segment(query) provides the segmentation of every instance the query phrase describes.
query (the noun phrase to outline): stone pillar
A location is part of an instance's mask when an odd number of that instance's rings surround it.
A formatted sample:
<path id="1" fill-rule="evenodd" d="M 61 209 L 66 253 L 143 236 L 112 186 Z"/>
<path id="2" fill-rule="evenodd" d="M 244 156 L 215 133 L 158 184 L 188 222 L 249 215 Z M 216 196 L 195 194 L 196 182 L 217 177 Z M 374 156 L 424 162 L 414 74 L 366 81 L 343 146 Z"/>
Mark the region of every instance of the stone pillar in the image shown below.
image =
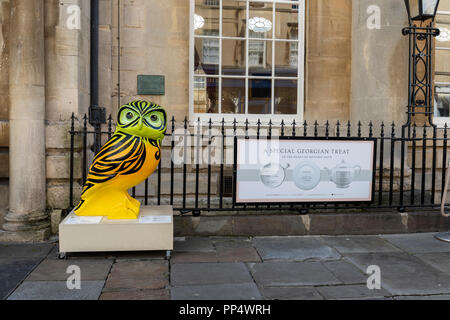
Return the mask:
<path id="1" fill-rule="evenodd" d="M 46 211 L 45 120 L 45 56 L 44 33 L 44 0 L 11 0 L 10 45 L 10 171 L 9 213 L 6 217 L 6 222 L 3 227 L 6 232 L 6 239 L 13 241 L 43 241 L 49 234 L 49 223 Z"/>
<path id="2" fill-rule="evenodd" d="M 406 122 L 408 91 L 408 38 L 402 35 L 402 30 L 407 24 L 407 14 L 403 1 L 367 0 L 353 1 L 352 77 L 351 122 L 373 120 L 378 128 L 382 120 L 389 125 L 394 121 L 399 127 Z M 376 28 L 377 17 L 378 13 L 380 25 Z"/>

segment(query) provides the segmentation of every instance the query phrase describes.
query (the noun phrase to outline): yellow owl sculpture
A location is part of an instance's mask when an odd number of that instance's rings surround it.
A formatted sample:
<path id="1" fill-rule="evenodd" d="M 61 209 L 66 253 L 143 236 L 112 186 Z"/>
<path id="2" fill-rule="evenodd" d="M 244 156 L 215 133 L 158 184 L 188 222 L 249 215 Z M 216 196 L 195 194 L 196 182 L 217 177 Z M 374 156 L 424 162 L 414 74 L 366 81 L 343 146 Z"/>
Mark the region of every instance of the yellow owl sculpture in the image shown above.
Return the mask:
<path id="1" fill-rule="evenodd" d="M 95 158 L 88 175 L 82 194 L 80 203 L 75 210 L 75 214 L 82 217 L 99 216 L 104 216 L 112 220 L 133 220 L 139 217 L 141 203 L 129 195 L 128 190 L 138 185 L 147 179 L 157 168 L 161 159 L 161 144 L 167 128 L 167 116 L 165 111 L 161 106 L 145 101 L 138 100 L 122 106 L 119 110 L 117 128 L 114 134 L 104 146 Z"/>

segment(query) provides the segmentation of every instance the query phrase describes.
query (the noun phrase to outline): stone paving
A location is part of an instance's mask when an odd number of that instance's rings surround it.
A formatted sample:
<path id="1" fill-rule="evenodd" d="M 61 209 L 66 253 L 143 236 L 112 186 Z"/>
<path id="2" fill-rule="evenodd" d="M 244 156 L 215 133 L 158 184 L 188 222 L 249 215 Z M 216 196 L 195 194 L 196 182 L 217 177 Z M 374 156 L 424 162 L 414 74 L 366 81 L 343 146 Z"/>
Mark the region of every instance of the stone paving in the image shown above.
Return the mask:
<path id="1" fill-rule="evenodd" d="M 434 233 L 379 236 L 266 237 L 244 238 L 226 238 L 220 237 L 176 239 L 174 253 L 170 262 L 164 259 L 165 252 L 98 253 L 70 255 L 67 260 L 57 260 L 57 243 L 29 245 L 0 245 L 0 299 L 19 300 L 187 300 L 331 300 L 339 299 L 372 300 L 450 300 L 450 245 L 434 239 Z M 366 268 L 373 265 L 380 266 L 382 290 L 368 290 Z M 67 269 L 71 266 L 78 266 L 81 271 L 81 290 L 68 290 L 67 285 Z"/>

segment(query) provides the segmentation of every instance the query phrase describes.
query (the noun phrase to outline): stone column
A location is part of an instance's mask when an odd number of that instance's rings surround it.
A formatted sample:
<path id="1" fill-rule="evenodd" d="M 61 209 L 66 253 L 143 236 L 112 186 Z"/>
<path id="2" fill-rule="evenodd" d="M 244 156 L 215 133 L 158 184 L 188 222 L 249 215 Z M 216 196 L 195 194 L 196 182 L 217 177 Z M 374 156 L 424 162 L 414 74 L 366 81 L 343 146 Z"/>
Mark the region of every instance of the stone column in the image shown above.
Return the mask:
<path id="1" fill-rule="evenodd" d="M 49 223 L 46 211 L 45 121 L 45 56 L 44 33 L 44 0 L 11 0 L 10 45 L 10 168 L 10 181 L 9 212 L 3 227 L 6 232 L 6 239 L 13 241 L 42 241 L 49 235 Z"/>

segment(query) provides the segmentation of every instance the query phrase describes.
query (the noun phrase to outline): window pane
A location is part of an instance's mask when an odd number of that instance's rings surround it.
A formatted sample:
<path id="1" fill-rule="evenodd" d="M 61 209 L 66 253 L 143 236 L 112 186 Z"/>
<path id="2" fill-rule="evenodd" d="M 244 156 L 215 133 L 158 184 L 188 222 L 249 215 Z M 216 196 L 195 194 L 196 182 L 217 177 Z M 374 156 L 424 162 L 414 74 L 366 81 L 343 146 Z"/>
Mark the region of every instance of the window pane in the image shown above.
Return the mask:
<path id="1" fill-rule="evenodd" d="M 436 117 L 450 117 L 450 86 L 444 87 L 437 86 L 436 88 L 435 99 Z"/>
<path id="2" fill-rule="evenodd" d="M 257 38 L 266 38 L 271 39 L 273 34 L 273 6 L 271 3 L 259 2 L 249 2 L 250 9 L 248 25 L 249 31 L 254 31 L 248 37 L 254 37 L 255 33 L 258 34 Z"/>
<path id="3" fill-rule="evenodd" d="M 249 90 L 248 113 L 251 114 L 272 114 L 271 99 L 272 84 L 272 80 L 258 79 L 249 79 Z"/>
<path id="4" fill-rule="evenodd" d="M 196 0 L 194 23 L 195 35 L 210 35 L 219 36 L 220 12 L 220 2 L 217 0 Z"/>
<path id="5" fill-rule="evenodd" d="M 194 68 L 195 74 L 208 75 L 219 75 L 219 65 L 220 43 L 220 39 L 196 38 L 195 41 L 195 55 Z"/>
<path id="6" fill-rule="evenodd" d="M 245 40 L 234 40 L 224 39 L 222 45 L 222 74 L 227 75 L 238 75 L 243 76 L 246 74 L 245 61 Z"/>
<path id="7" fill-rule="evenodd" d="M 297 80 L 275 80 L 275 114 L 281 114 L 290 115 L 297 114 L 297 92 L 298 94 Z"/>
<path id="8" fill-rule="evenodd" d="M 223 37 L 239 37 L 246 38 L 246 1 L 235 1 L 223 0 Z"/>
<path id="9" fill-rule="evenodd" d="M 219 79 L 215 78 L 199 77 L 194 77 L 194 113 L 218 113 L 218 87 Z"/>
<path id="10" fill-rule="evenodd" d="M 263 41 L 249 40 L 249 47 L 248 51 L 249 75 L 252 76 L 263 76 L 272 77 L 272 41 Z"/>
<path id="11" fill-rule="evenodd" d="M 277 39 L 291 39 L 293 32 L 297 33 L 298 27 L 298 8 L 297 10 L 298 5 L 288 4 L 282 4 L 278 3 L 276 6 L 276 18 L 275 34 Z"/>
<path id="12" fill-rule="evenodd" d="M 223 78 L 222 83 L 222 113 L 231 114 L 245 114 L 245 79 L 235 79 Z"/>
<path id="13" fill-rule="evenodd" d="M 275 76 L 284 77 L 298 77 L 298 42 L 283 42 L 277 41 L 275 49 Z"/>

